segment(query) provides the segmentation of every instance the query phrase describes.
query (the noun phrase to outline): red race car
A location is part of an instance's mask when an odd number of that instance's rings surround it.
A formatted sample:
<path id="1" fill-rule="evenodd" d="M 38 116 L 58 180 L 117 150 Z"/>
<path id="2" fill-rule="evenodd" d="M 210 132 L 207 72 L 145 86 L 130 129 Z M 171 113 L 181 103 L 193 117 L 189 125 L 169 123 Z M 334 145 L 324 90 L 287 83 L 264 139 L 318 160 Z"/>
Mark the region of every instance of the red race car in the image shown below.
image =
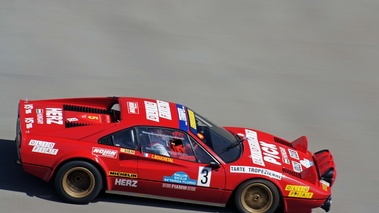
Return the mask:
<path id="1" fill-rule="evenodd" d="M 303 136 L 291 142 L 258 130 L 247 128 L 218 126 L 189 108 L 180 104 L 152 99 L 129 97 L 97 97 L 95 98 L 74 98 L 43 100 L 20 100 L 17 123 L 16 143 L 18 155 L 18 163 L 23 166 L 24 171 L 47 181 L 53 181 L 58 195 L 64 200 L 71 203 L 87 203 L 93 200 L 101 190 L 110 193 L 216 206 L 225 206 L 229 201 L 233 203 L 239 212 L 262 213 L 284 212 L 303 213 L 311 212 L 311 209 L 320 207 L 328 212 L 331 204 L 331 189 L 336 177 L 336 170 L 332 155 L 327 149 L 313 153 L 308 150 L 307 138 Z"/>

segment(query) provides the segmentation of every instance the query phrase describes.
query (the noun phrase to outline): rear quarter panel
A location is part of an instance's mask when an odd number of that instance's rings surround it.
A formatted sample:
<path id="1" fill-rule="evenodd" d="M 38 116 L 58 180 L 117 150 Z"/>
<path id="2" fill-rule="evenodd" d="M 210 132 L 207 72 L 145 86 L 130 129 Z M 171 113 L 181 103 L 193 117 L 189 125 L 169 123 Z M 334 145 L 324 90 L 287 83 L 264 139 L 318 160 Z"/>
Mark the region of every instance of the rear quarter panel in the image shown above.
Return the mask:
<path id="1" fill-rule="evenodd" d="M 49 181 L 53 174 L 59 166 L 63 163 L 71 160 L 78 159 L 89 161 L 98 164 L 103 170 L 107 170 L 107 165 L 101 157 L 92 153 L 93 147 L 99 145 L 92 142 L 86 142 L 67 139 L 57 138 L 45 136 L 27 135 L 22 138 L 21 159 L 25 168 L 28 165 L 33 165 L 41 167 L 49 168 L 52 172 L 51 174 L 38 174 L 37 176 L 41 177 L 45 177 L 44 180 Z M 114 150 L 118 153 L 117 149 Z"/>

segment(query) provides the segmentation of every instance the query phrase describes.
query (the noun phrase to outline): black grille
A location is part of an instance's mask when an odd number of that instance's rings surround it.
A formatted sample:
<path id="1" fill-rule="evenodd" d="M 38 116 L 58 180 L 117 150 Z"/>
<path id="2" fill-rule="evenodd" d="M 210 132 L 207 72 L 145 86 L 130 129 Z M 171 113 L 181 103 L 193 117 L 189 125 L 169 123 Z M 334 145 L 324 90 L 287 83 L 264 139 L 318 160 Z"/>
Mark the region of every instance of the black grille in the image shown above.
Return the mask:
<path id="1" fill-rule="evenodd" d="M 85 126 L 92 125 L 90 124 L 84 123 L 70 122 L 65 122 L 65 127 L 68 128 L 76 127 Z"/>
<path id="2" fill-rule="evenodd" d="M 283 169 L 283 173 L 285 173 L 298 178 L 301 179 L 302 178 L 301 173 L 298 173 L 294 171 L 284 168 Z"/>
<path id="3" fill-rule="evenodd" d="M 291 144 L 291 143 L 283 139 L 276 137 L 274 137 L 274 141 L 281 144 L 286 146 L 290 146 Z"/>
<path id="4" fill-rule="evenodd" d="M 63 104 L 63 109 L 67 111 L 73 111 L 82 112 L 91 113 L 104 114 L 108 114 L 111 112 L 108 110 L 99 108 L 91 107 L 81 106 L 75 105 L 71 105 L 65 104 L 64 106 Z"/>

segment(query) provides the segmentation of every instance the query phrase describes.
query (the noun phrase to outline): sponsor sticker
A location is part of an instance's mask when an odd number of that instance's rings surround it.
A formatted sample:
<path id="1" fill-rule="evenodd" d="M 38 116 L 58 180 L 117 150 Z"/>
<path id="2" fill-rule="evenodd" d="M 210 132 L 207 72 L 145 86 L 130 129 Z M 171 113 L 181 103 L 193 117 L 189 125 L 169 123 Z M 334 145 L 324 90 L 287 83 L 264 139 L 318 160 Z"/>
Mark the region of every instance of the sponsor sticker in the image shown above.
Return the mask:
<path id="1" fill-rule="evenodd" d="M 25 114 L 31 114 L 32 113 L 33 105 L 34 104 L 24 104 Z"/>
<path id="2" fill-rule="evenodd" d="M 285 191 L 289 191 L 288 197 L 304 198 L 308 198 L 309 199 L 313 197 L 313 192 L 309 192 L 310 187 L 308 186 L 291 185 L 287 185 L 285 189 Z"/>
<path id="3" fill-rule="evenodd" d="M 253 167 L 245 166 L 231 166 L 230 168 L 230 172 L 233 173 L 237 173 L 254 174 L 258 174 L 270 177 L 276 179 L 281 180 L 282 176 L 282 173 L 277 172 L 270 170 L 262 168 Z"/>
<path id="4" fill-rule="evenodd" d="M 55 124 L 62 125 L 63 123 L 63 116 L 62 109 L 60 108 L 46 108 L 46 123 L 49 124 Z"/>
<path id="5" fill-rule="evenodd" d="M 299 160 L 299 156 L 297 151 L 296 150 L 288 149 L 289 153 L 291 158 Z"/>
<path id="6" fill-rule="evenodd" d="M 163 181 L 166 182 L 182 184 L 189 185 L 195 185 L 197 184 L 197 180 L 193 180 L 184 172 L 177 172 L 170 176 L 164 176 Z"/>
<path id="7" fill-rule="evenodd" d="M 193 111 L 188 109 L 189 120 L 190 122 L 190 127 L 196 132 L 197 132 L 197 128 L 196 123 L 195 116 Z"/>
<path id="8" fill-rule="evenodd" d="M 36 109 L 37 119 L 37 124 L 44 124 L 44 120 L 43 109 Z"/>
<path id="9" fill-rule="evenodd" d="M 285 190 L 288 191 L 295 191 L 304 192 L 308 192 L 310 188 L 309 186 L 292 185 L 286 185 L 286 186 Z"/>
<path id="10" fill-rule="evenodd" d="M 135 154 L 135 150 L 125 149 L 126 148 L 122 148 L 121 147 L 120 152 L 128 154 L 130 154 L 134 155 Z"/>
<path id="11" fill-rule="evenodd" d="M 131 114 L 139 114 L 139 109 L 138 102 L 127 102 L 128 113 Z"/>
<path id="12" fill-rule="evenodd" d="M 290 197 L 302 198 L 306 198 L 309 199 L 313 197 L 313 193 L 311 192 L 302 192 L 294 191 L 290 191 L 288 195 Z"/>
<path id="13" fill-rule="evenodd" d="M 257 133 L 254 131 L 246 129 L 245 131 L 248 142 L 250 148 L 251 156 L 253 163 L 258 165 L 265 166 L 260 146 L 258 142 Z"/>
<path id="14" fill-rule="evenodd" d="M 172 120 L 170 108 L 169 103 L 164 101 L 158 100 L 157 101 L 159 116 L 161 118 L 163 118 L 168 120 Z"/>
<path id="15" fill-rule="evenodd" d="M 157 104 L 155 102 L 145 101 L 144 101 L 146 113 L 146 119 L 149 120 L 157 122 L 159 122 L 158 109 Z"/>
<path id="16" fill-rule="evenodd" d="M 290 164 L 290 161 L 287 154 L 286 149 L 282 147 L 279 147 L 282 157 L 282 161 L 286 164 Z"/>
<path id="17" fill-rule="evenodd" d="M 44 154 L 57 155 L 57 154 L 59 150 L 54 148 L 55 144 L 54 142 L 43 141 L 37 140 L 30 140 L 29 143 L 29 145 L 33 147 L 32 150 L 32 152 L 40 153 Z"/>
<path id="18" fill-rule="evenodd" d="M 326 180 L 320 180 L 321 185 L 324 191 L 328 191 L 329 186 L 330 188 L 330 183 L 325 181 Z"/>
<path id="19" fill-rule="evenodd" d="M 30 129 L 33 128 L 34 118 L 30 117 L 29 118 L 25 118 L 26 129 Z"/>
<path id="20" fill-rule="evenodd" d="M 300 160 L 300 164 L 304 166 L 306 168 L 308 168 L 314 165 L 312 161 L 309 160 L 304 158 L 303 160 Z"/>
<path id="21" fill-rule="evenodd" d="M 183 131 L 187 131 L 188 129 L 188 125 L 187 118 L 185 110 L 185 107 L 182 105 L 177 104 L 177 108 L 179 120 L 180 129 L 185 130 Z"/>
<path id="22" fill-rule="evenodd" d="M 120 178 L 116 178 L 115 181 L 115 185 L 118 186 L 132 187 L 136 188 L 137 186 L 138 181 L 136 180 L 124 179 Z"/>
<path id="23" fill-rule="evenodd" d="M 185 185 L 174 184 L 168 183 L 163 183 L 162 186 L 162 188 L 175 189 L 187 191 L 196 191 L 196 187 Z"/>
<path id="24" fill-rule="evenodd" d="M 109 176 L 121 177 L 128 178 L 137 178 L 138 176 L 137 174 L 131 173 L 122 172 L 116 171 L 109 171 Z"/>
<path id="25" fill-rule="evenodd" d="M 162 161 L 167 162 L 173 163 L 174 162 L 173 158 L 163 156 L 159 155 L 152 154 L 151 157 L 153 159 Z"/>
<path id="26" fill-rule="evenodd" d="M 295 161 L 292 161 L 293 169 L 295 172 L 300 173 L 302 172 L 302 168 L 301 164 Z"/>
<path id="27" fill-rule="evenodd" d="M 75 122 L 79 121 L 79 119 L 74 117 L 70 118 L 67 118 L 67 121 L 70 122 Z"/>
<path id="28" fill-rule="evenodd" d="M 93 147 L 92 150 L 92 154 L 95 155 L 105 157 L 113 158 L 117 158 L 118 151 L 110 149 L 99 148 L 97 147 Z"/>

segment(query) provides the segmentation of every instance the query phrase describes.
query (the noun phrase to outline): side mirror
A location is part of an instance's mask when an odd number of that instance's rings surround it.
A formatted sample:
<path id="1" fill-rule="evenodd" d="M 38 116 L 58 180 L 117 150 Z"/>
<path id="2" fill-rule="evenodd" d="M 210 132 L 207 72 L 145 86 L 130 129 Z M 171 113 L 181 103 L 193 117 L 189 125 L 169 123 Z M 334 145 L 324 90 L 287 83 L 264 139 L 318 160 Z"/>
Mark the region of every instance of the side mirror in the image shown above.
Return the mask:
<path id="1" fill-rule="evenodd" d="M 212 161 L 211 163 L 210 161 L 209 167 L 213 168 L 211 169 L 216 169 L 220 168 L 220 165 L 216 162 Z"/>

